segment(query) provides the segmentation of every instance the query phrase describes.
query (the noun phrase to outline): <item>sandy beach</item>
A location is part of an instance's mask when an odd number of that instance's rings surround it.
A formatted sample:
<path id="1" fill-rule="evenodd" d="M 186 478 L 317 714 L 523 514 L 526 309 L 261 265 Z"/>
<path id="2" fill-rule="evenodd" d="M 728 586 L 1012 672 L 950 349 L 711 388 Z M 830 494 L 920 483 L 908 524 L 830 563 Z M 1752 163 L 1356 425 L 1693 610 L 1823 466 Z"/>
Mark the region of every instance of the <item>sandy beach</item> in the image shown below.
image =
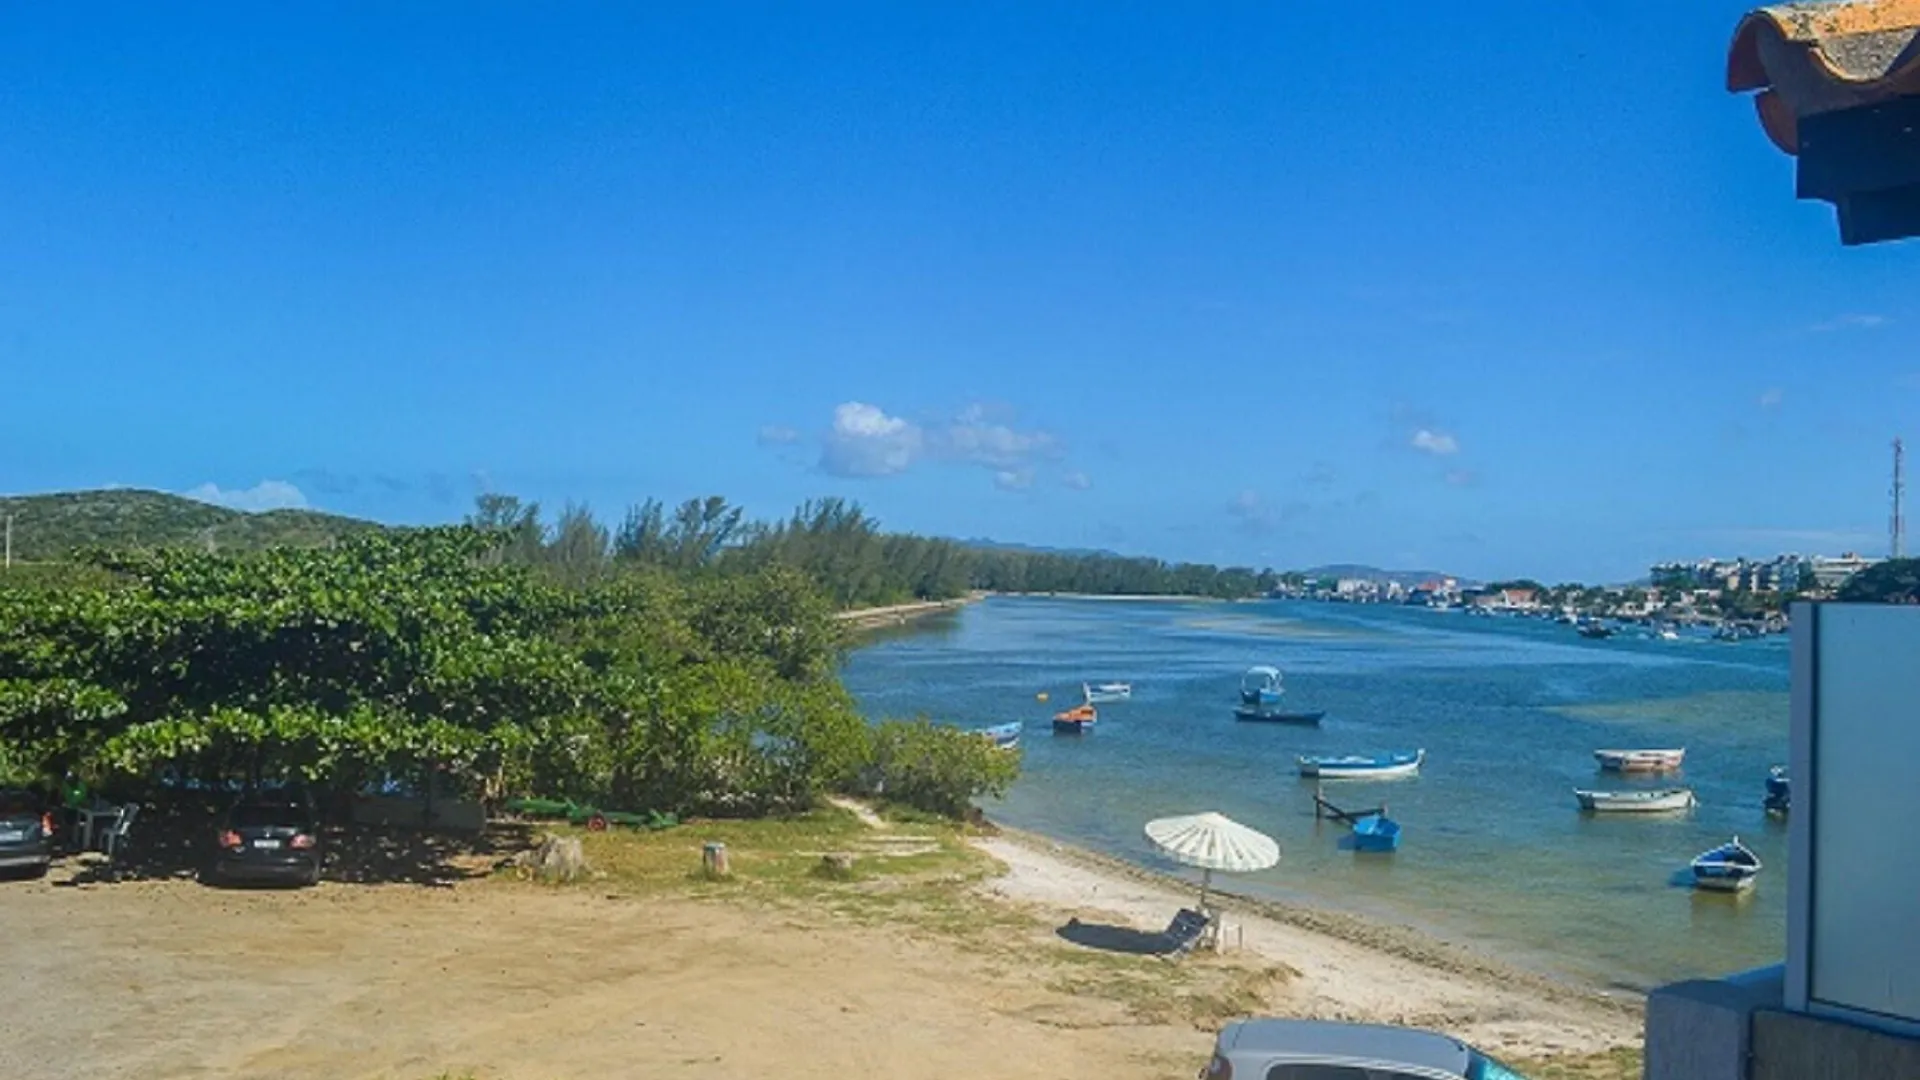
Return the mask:
<path id="1" fill-rule="evenodd" d="M 1241 950 L 1294 971 L 1285 994 L 1273 1002 L 1274 1015 L 1413 1025 L 1437 1029 L 1517 1059 L 1590 1054 L 1640 1042 L 1641 1001 L 1629 995 L 1606 995 L 1575 987 L 1437 942 L 1408 929 L 1375 926 L 1336 912 L 1278 906 L 1220 894 L 1226 951 Z M 1008 833 L 978 843 L 1008 869 L 985 887 L 995 897 L 1038 906 L 1054 915 L 1106 921 L 1143 930 L 1163 928 L 1171 912 L 1196 901 L 1192 887 L 1029 834 Z"/>

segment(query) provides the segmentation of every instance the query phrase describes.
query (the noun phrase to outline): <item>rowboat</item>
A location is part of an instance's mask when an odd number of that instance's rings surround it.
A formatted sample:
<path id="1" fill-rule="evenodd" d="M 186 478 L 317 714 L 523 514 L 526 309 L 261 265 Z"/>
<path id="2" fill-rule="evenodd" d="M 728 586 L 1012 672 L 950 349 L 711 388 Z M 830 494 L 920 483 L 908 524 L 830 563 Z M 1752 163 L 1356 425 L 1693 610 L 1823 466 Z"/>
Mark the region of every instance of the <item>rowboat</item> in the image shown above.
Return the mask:
<path id="1" fill-rule="evenodd" d="M 1097 684 L 1083 683 L 1083 693 L 1087 703 L 1098 703 L 1125 700 L 1130 699 L 1132 688 L 1130 683 L 1122 682 L 1109 682 Z"/>
<path id="2" fill-rule="evenodd" d="M 1265 709 L 1241 705 L 1234 708 L 1234 715 L 1237 720 L 1248 722 L 1308 725 L 1318 725 L 1325 715 L 1325 711 L 1290 711 Z"/>
<path id="3" fill-rule="evenodd" d="M 1353 823 L 1354 850 L 1366 852 L 1391 852 L 1398 849 L 1401 829 L 1399 824 L 1381 814 L 1364 816 Z"/>
<path id="4" fill-rule="evenodd" d="M 1020 720 L 977 729 L 975 732 L 991 741 L 996 748 L 1009 750 L 1017 748 L 1024 725 Z"/>
<path id="5" fill-rule="evenodd" d="M 1404 752 L 1373 756 L 1356 755 L 1340 756 L 1301 756 L 1297 758 L 1300 775 L 1326 780 L 1347 779 L 1388 779 L 1408 776 L 1417 773 L 1424 760 L 1424 748 L 1413 752 Z"/>
<path id="6" fill-rule="evenodd" d="M 1782 765 L 1775 765 L 1770 767 L 1765 783 L 1764 809 L 1771 815 L 1783 817 L 1788 814 L 1790 806 L 1790 782 L 1786 767 Z"/>
<path id="7" fill-rule="evenodd" d="M 1097 712 L 1090 702 L 1071 708 L 1055 715 L 1052 721 L 1053 729 L 1056 734 L 1080 734 L 1091 728 L 1097 722 Z"/>
<path id="8" fill-rule="evenodd" d="M 1690 865 L 1696 887 L 1715 891 L 1736 892 L 1751 887 L 1762 868 L 1760 859 L 1735 836 L 1731 841 L 1701 854 L 1692 860 Z"/>
<path id="9" fill-rule="evenodd" d="M 1284 695 L 1283 678 L 1279 669 L 1266 665 L 1258 665 L 1247 670 L 1241 679 L 1240 694 L 1242 706 L 1251 709 L 1276 707 Z"/>
<path id="10" fill-rule="evenodd" d="M 1608 791 L 1576 789 L 1574 793 L 1582 810 L 1592 812 L 1617 812 L 1650 813 L 1684 811 L 1696 805 L 1697 801 L 1691 789 L 1675 788 L 1652 790 Z"/>
<path id="11" fill-rule="evenodd" d="M 1629 749 L 1595 750 L 1594 755 L 1601 769 L 1622 772 L 1660 772 L 1676 770 L 1681 767 L 1686 751 L 1681 749 Z"/>

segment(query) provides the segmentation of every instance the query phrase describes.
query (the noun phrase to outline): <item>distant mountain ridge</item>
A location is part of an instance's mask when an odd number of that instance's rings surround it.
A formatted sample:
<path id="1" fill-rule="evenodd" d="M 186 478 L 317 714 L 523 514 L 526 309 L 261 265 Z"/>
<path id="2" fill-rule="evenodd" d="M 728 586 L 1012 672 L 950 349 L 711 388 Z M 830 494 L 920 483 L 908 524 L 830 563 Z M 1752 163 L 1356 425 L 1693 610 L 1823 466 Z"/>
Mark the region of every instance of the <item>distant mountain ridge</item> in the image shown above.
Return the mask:
<path id="1" fill-rule="evenodd" d="M 109 489 L 0 497 L 0 519 L 12 517 L 12 558 L 25 562 L 66 559 L 76 549 L 88 547 L 124 548 L 210 547 L 216 550 L 253 550 L 270 546 L 318 546 L 341 536 L 388 528 L 380 523 L 317 511 L 288 509 L 248 513 L 165 492 L 137 489 Z"/>
<path id="2" fill-rule="evenodd" d="M 1384 583 L 1394 583 L 1404 587 L 1413 587 L 1428 581 L 1453 577 L 1463 586 L 1476 584 L 1458 576 L 1435 570 L 1388 570 L 1364 564 L 1328 564 L 1301 571 L 1310 579 L 1356 579 Z"/>
<path id="3" fill-rule="evenodd" d="M 1109 558 L 1125 558 L 1114 551 L 1102 549 L 1070 548 L 997 541 L 987 538 L 974 537 L 954 541 L 966 548 L 985 551 L 1000 551 L 1072 557 L 1084 557 L 1095 556 Z"/>

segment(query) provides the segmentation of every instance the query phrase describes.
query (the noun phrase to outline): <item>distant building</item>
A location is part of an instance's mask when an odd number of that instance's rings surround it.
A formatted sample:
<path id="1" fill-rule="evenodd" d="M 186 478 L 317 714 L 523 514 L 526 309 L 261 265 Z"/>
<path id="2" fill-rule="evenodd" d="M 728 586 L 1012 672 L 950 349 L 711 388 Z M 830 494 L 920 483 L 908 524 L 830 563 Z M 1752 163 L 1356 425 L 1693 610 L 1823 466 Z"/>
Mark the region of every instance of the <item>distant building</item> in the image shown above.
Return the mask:
<path id="1" fill-rule="evenodd" d="M 1814 584 L 1819 588 L 1828 590 L 1837 589 L 1855 574 L 1882 561 L 1877 558 L 1864 557 L 1851 553 L 1846 553 L 1838 557 L 1815 557 L 1810 560 Z"/>

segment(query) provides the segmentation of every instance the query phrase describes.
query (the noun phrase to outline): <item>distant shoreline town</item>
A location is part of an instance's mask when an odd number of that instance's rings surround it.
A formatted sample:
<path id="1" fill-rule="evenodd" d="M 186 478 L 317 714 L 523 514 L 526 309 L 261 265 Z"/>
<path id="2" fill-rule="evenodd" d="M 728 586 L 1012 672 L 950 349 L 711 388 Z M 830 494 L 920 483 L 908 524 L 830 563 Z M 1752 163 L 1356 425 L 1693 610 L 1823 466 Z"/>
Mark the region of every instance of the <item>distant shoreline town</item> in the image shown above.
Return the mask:
<path id="1" fill-rule="evenodd" d="M 1410 583 L 1386 574 L 1326 577 L 1289 573 L 1270 596 L 1332 602 L 1398 604 L 1439 608 L 1464 608 L 1478 612 L 1541 615 L 1573 621 L 1607 619 L 1648 623 L 1743 625 L 1762 632 L 1784 629 L 1786 605 L 1794 600 L 1830 599 L 1855 575 L 1886 560 L 1848 552 L 1837 556 L 1804 556 L 1793 552 L 1765 560 L 1715 558 L 1654 564 L 1645 582 L 1621 586 L 1545 585 L 1527 578 L 1478 584 L 1438 575 Z"/>

